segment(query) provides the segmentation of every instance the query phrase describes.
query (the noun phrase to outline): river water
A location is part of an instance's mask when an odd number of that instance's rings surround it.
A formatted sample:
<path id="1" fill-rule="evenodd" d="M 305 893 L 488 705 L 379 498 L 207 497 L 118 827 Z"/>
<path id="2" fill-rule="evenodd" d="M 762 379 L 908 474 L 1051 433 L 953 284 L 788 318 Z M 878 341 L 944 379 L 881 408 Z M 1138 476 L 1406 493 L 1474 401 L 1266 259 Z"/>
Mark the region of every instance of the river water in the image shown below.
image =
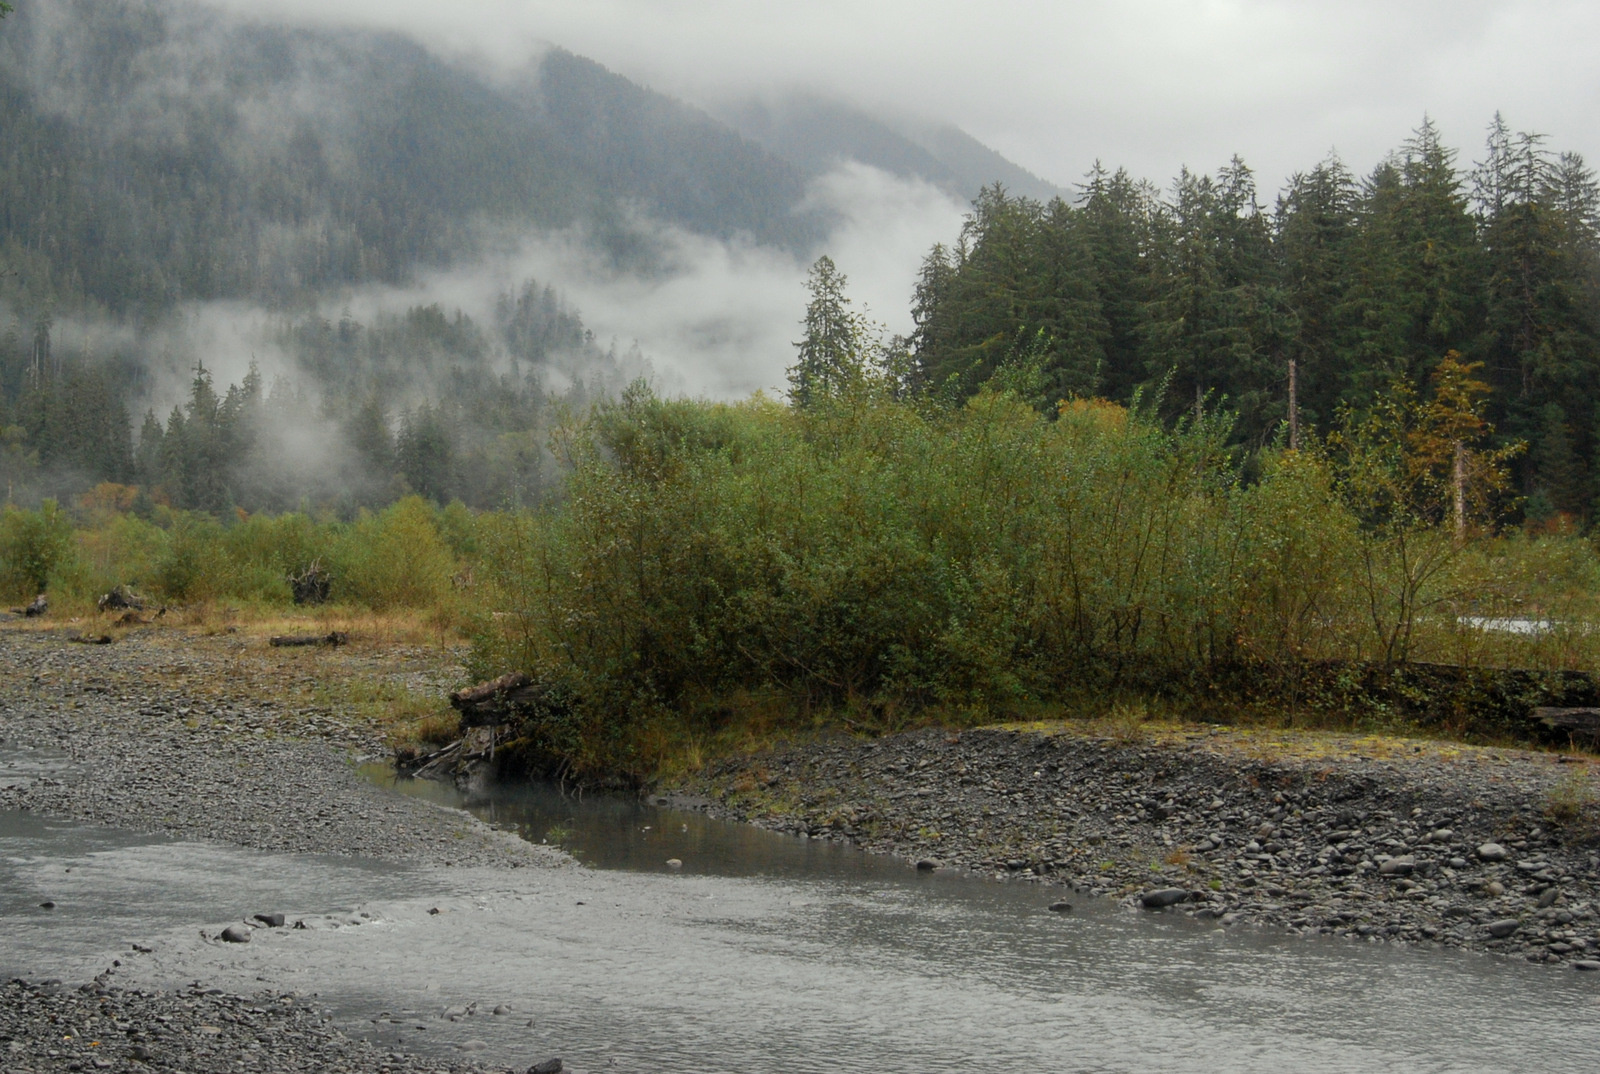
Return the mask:
<path id="1" fill-rule="evenodd" d="M 270 987 L 316 994 L 348 1031 L 409 1049 L 522 1066 L 559 1053 L 570 1068 L 592 1071 L 1364 1071 L 1593 1071 L 1600 1053 L 1600 977 L 1482 956 L 1219 929 L 1169 913 L 1131 912 L 1084 899 L 1066 916 L 1046 910 L 1061 889 L 932 874 L 839 847 L 610 798 L 573 801 L 547 788 L 503 789 L 471 806 L 482 817 L 567 847 L 584 865 L 565 869 L 479 870 L 411 868 L 339 859 L 264 854 L 0 814 L 0 972 L 81 979 L 118 960 L 123 985 L 174 985 L 196 980 L 235 991 Z M 282 911 L 308 927 L 258 931 L 250 945 L 220 945 L 200 935 L 257 911 Z M 449 789 L 426 783 L 401 789 L 453 802 Z"/>

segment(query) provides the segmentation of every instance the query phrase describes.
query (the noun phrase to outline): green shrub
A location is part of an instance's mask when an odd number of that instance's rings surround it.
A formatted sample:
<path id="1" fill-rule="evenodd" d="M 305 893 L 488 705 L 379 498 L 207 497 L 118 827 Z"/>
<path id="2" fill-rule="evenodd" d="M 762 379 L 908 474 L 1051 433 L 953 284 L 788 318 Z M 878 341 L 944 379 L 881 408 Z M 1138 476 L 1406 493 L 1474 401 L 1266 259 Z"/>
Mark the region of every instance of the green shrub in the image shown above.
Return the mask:
<path id="1" fill-rule="evenodd" d="M 185 513 L 177 517 L 168 534 L 168 540 L 154 565 L 151 584 L 158 595 L 173 602 L 198 602 L 229 595 L 235 575 L 234 564 L 226 552 L 224 531 L 219 523 L 207 516 L 195 513 Z"/>
<path id="2" fill-rule="evenodd" d="M 331 556 L 339 596 L 379 610 L 394 608 L 429 608 L 446 602 L 459 566 L 437 525 L 435 509 L 417 496 L 404 498 L 377 514 L 365 514 L 342 535 Z"/>
<path id="3" fill-rule="evenodd" d="M 24 510 L 8 505 L 0 513 L 0 587 L 7 599 L 25 600 L 48 590 L 56 579 L 76 565 L 76 547 L 72 522 L 54 500 L 45 500 L 38 510 Z"/>

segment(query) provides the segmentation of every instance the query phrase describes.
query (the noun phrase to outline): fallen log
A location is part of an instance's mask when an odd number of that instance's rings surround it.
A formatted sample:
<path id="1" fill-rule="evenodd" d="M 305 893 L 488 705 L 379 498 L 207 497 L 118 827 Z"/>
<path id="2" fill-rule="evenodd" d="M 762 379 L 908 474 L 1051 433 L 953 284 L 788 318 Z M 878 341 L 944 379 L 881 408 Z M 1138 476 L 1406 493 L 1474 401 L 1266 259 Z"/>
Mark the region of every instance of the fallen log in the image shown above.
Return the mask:
<path id="1" fill-rule="evenodd" d="M 518 716 L 544 712 L 564 712 L 570 707 L 567 697 L 560 688 L 546 681 L 536 680 L 523 673 L 515 672 L 449 694 L 450 705 L 461 713 L 461 728 L 492 726 L 514 722 Z"/>
<path id="2" fill-rule="evenodd" d="M 24 608 L 16 610 L 19 614 L 29 618 L 42 616 L 48 611 L 49 603 L 46 594 L 39 594 L 31 603 Z"/>
<path id="3" fill-rule="evenodd" d="M 1553 731 L 1566 734 L 1575 741 L 1590 744 L 1600 744 L 1600 707 L 1538 707 L 1533 710 L 1533 719 Z"/>
<path id="4" fill-rule="evenodd" d="M 127 585 L 119 585 L 97 599 L 97 608 L 103 612 L 121 610 L 130 610 L 134 611 L 143 610 L 146 606 L 144 598 L 135 593 Z"/>
<path id="5" fill-rule="evenodd" d="M 68 638 L 69 642 L 73 643 L 97 645 L 108 645 L 112 643 L 113 639 L 110 635 L 106 634 L 94 635 L 76 634 Z"/>
<path id="6" fill-rule="evenodd" d="M 448 775 L 459 783 L 492 766 L 497 746 L 515 737 L 515 728 L 503 725 L 494 727 L 482 726 L 467 729 L 460 738 L 431 753 L 421 754 L 409 750 L 397 752 L 395 759 L 396 770 L 415 778 L 441 778 Z"/>
<path id="7" fill-rule="evenodd" d="M 348 633 L 340 631 L 336 631 L 323 635 L 285 635 L 273 636 L 268 640 L 271 647 L 312 647 L 316 646 L 337 647 L 348 643 Z"/>

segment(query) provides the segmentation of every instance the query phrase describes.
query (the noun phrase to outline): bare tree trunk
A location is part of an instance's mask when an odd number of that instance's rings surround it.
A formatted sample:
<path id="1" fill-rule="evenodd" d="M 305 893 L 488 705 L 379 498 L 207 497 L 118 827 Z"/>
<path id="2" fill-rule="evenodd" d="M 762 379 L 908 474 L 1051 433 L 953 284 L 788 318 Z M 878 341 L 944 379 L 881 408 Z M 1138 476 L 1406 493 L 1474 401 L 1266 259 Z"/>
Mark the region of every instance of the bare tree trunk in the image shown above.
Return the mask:
<path id="1" fill-rule="evenodd" d="M 1292 450 L 1298 450 L 1300 446 L 1298 409 L 1297 402 L 1297 360 L 1291 356 L 1288 362 L 1288 405 L 1289 445 Z"/>
<path id="2" fill-rule="evenodd" d="M 1467 528 L 1466 511 L 1466 453 L 1463 441 L 1456 440 L 1454 444 L 1453 475 L 1452 487 L 1455 528 L 1457 542 L 1465 541 Z"/>

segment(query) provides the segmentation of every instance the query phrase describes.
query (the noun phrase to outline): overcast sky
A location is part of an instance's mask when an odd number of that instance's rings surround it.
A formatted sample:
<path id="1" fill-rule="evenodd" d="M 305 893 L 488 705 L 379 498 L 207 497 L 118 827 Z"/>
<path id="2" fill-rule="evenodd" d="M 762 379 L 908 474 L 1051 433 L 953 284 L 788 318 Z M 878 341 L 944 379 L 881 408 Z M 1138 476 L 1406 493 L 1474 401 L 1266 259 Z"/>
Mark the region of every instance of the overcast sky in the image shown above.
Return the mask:
<path id="1" fill-rule="evenodd" d="M 1064 0 L 584 0 L 218 0 L 233 10 L 407 28 L 443 48 L 518 61 L 549 40 L 659 90 L 703 104 L 723 96 L 810 89 L 876 110 L 954 123 L 1046 179 L 1074 183 L 1096 157 L 1165 183 L 1182 164 L 1210 172 L 1237 151 L 1256 170 L 1265 192 L 1335 148 L 1357 172 L 1367 171 L 1429 112 L 1469 163 L 1496 108 L 1514 128 L 1547 132 L 1553 145 L 1600 158 L 1600 4 L 1571 2 L 1238 0 L 1125 0 L 1071 3 Z"/>

